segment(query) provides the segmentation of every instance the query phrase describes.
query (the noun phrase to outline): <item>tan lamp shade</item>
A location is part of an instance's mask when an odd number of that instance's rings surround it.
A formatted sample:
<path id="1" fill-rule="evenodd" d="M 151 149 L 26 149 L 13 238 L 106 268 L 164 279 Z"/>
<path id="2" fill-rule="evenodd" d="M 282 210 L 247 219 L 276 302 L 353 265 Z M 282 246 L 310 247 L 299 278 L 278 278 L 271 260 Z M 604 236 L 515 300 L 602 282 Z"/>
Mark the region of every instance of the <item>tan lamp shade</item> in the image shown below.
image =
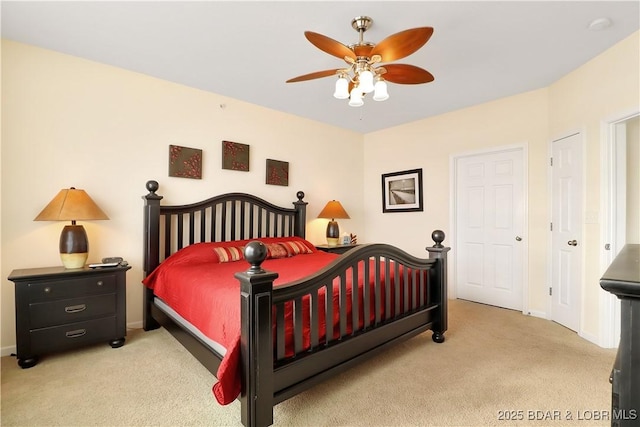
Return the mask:
<path id="1" fill-rule="evenodd" d="M 60 238 L 60 255 L 64 266 L 70 269 L 83 267 L 88 256 L 88 240 L 83 225 L 76 225 L 76 220 L 108 220 L 108 216 L 104 213 L 84 190 L 72 188 L 60 191 L 54 198 L 40 213 L 34 220 L 39 221 L 71 221 L 71 225 L 64 226 Z"/>
<path id="2" fill-rule="evenodd" d="M 335 220 L 336 218 L 341 219 L 351 219 L 339 201 L 331 200 L 326 205 L 319 214 L 317 218 L 326 218 L 330 219 L 327 226 L 326 235 L 328 246 L 337 246 L 339 239 L 339 228 L 338 224 Z"/>
<path id="3" fill-rule="evenodd" d="M 339 219 L 351 219 L 339 201 L 331 200 L 326 205 L 318 215 L 318 218 Z"/>

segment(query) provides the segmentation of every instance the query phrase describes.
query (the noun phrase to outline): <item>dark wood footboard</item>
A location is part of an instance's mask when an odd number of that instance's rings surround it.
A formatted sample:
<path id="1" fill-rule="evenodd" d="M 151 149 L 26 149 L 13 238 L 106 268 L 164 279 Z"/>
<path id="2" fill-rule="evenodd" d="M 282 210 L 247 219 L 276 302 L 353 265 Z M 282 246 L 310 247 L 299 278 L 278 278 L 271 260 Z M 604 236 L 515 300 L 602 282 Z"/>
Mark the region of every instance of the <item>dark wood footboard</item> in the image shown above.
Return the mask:
<path id="1" fill-rule="evenodd" d="M 436 245 L 428 247 L 429 259 L 416 258 L 397 248 L 381 244 L 362 245 L 351 250 L 321 271 L 303 280 L 272 289 L 277 273 L 264 271 L 260 266 L 266 255 L 266 249 L 261 242 L 252 242 L 246 247 L 245 257 L 252 267 L 246 272 L 235 275 L 241 281 L 243 388 L 241 399 L 243 424 L 247 426 L 262 426 L 273 424 L 273 406 L 328 378 L 353 366 L 394 344 L 431 329 L 433 342 L 442 343 L 447 326 L 447 296 L 446 261 L 449 248 L 442 245 L 444 233 L 437 231 L 432 234 Z M 292 304 L 293 350 L 285 348 L 285 304 Z M 302 326 L 305 322 L 309 323 L 311 331 L 310 346 L 304 346 Z M 324 340 L 319 329 L 320 317 L 337 319 L 335 324 L 326 321 Z M 333 301 L 333 292 L 337 292 L 338 306 L 327 303 L 322 306 L 318 301 Z M 356 286 L 348 287 L 360 280 L 365 283 L 360 294 Z M 372 282 L 374 286 L 370 290 L 365 284 Z"/>

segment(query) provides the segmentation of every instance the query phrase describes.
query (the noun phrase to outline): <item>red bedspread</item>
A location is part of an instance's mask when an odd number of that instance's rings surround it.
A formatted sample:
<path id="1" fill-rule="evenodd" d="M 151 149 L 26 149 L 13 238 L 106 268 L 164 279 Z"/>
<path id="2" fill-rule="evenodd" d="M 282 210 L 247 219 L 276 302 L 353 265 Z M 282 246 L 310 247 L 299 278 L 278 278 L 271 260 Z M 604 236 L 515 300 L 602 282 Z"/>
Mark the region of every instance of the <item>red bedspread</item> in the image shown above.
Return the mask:
<path id="1" fill-rule="evenodd" d="M 226 262 L 228 258 L 238 257 L 238 251 L 229 250 L 224 254 L 216 253 L 214 248 L 224 247 L 233 249 L 243 246 L 247 241 L 220 243 L 199 243 L 185 248 L 168 258 L 142 282 L 147 286 L 153 289 L 155 294 L 208 337 L 225 347 L 227 351 L 217 372 L 218 381 L 213 387 L 213 393 L 220 404 L 230 404 L 241 392 L 240 368 L 240 333 L 241 329 L 240 306 L 240 285 L 234 274 L 248 269 L 249 265 L 245 260 Z M 265 260 L 262 266 L 265 270 L 277 272 L 279 276 L 273 285 L 277 286 L 294 281 L 314 273 L 334 260 L 338 255 L 318 251 L 309 243 L 302 239 L 292 237 L 284 240 L 303 242 L 309 253 L 292 253 L 291 248 L 285 258 L 272 258 Z M 268 245 L 283 241 L 284 238 L 260 239 Z M 270 250 L 270 255 L 283 257 L 282 252 Z"/>

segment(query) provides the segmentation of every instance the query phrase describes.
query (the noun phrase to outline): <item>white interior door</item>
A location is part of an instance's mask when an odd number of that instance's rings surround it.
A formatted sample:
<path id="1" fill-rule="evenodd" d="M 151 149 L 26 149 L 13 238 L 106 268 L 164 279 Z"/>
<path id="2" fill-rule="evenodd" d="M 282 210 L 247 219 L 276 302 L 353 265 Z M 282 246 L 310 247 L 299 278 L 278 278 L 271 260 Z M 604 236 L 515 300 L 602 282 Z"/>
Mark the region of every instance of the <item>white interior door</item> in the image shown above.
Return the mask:
<path id="1" fill-rule="evenodd" d="M 583 183 L 582 140 L 581 134 L 575 134 L 552 142 L 552 222 L 551 226 L 552 240 L 551 257 L 552 255 L 551 319 L 577 332 L 580 320 L 581 302 L 582 263 L 582 225 L 583 209 L 582 205 Z"/>
<path id="2" fill-rule="evenodd" d="M 524 269 L 524 249 L 526 244 L 524 240 L 525 208 L 524 181 L 524 150 L 519 148 L 501 151 L 458 157 L 455 164 L 456 182 L 455 196 L 456 238 L 456 293 L 459 298 L 512 309 L 523 310 Z"/>

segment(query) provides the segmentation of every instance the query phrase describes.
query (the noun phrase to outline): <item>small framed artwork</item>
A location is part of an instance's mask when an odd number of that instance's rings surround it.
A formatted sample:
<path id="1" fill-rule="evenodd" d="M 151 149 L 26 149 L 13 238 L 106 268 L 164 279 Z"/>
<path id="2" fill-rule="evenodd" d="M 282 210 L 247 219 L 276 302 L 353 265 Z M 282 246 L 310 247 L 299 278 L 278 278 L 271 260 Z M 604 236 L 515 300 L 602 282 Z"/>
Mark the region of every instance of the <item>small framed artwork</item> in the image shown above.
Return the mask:
<path id="1" fill-rule="evenodd" d="M 202 179 L 202 150 L 174 145 L 169 145 L 169 176 L 174 177 L 179 177 L 197 179 Z"/>
<path id="2" fill-rule="evenodd" d="M 422 171 L 422 169 L 414 169 L 392 173 L 382 174 L 382 193 L 383 213 L 394 212 L 400 212 L 423 211 Z"/>
<path id="3" fill-rule="evenodd" d="M 249 145 L 228 141 L 222 141 L 222 169 L 242 171 L 249 171 L 249 159 L 250 147 Z"/>
<path id="4" fill-rule="evenodd" d="M 273 185 L 288 186 L 289 168 L 289 162 L 267 159 L 266 162 L 266 184 Z"/>

